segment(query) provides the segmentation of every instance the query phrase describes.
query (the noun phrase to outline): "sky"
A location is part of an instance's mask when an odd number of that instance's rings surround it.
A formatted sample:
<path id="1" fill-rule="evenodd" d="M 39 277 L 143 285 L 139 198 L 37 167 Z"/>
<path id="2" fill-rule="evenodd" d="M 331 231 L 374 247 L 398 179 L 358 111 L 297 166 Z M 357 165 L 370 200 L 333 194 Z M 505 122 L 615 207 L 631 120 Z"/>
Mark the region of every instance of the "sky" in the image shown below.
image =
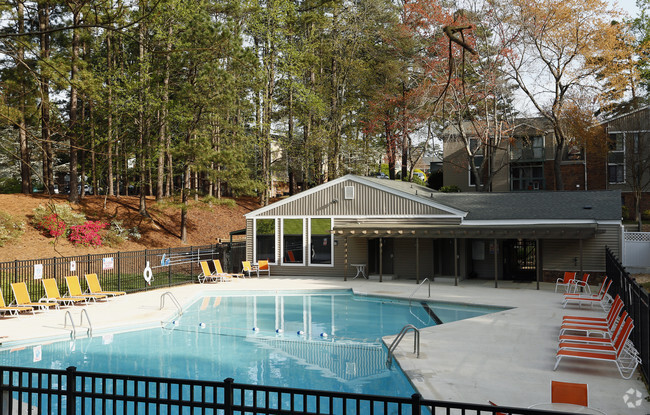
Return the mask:
<path id="1" fill-rule="evenodd" d="M 636 0 L 622 0 L 616 1 L 610 0 L 611 5 L 612 4 L 618 4 L 618 6 L 626 12 L 632 17 L 636 17 L 638 13 L 638 9 L 636 6 Z"/>

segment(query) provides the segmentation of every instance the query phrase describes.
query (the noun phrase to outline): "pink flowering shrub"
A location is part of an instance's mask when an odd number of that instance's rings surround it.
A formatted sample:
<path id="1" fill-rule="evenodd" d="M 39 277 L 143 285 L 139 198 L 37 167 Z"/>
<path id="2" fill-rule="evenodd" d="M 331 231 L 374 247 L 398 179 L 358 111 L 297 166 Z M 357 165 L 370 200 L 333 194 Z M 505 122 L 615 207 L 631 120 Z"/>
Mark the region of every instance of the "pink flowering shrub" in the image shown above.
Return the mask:
<path id="1" fill-rule="evenodd" d="M 53 214 L 46 216 L 37 224 L 37 228 L 42 231 L 47 235 L 54 237 L 60 236 L 64 234 L 66 227 L 65 222 L 56 214 Z"/>
<path id="2" fill-rule="evenodd" d="M 102 240 L 99 231 L 105 228 L 109 224 L 99 221 L 88 221 L 81 225 L 70 226 L 68 238 L 74 245 L 78 245 L 98 247 L 102 245 Z"/>

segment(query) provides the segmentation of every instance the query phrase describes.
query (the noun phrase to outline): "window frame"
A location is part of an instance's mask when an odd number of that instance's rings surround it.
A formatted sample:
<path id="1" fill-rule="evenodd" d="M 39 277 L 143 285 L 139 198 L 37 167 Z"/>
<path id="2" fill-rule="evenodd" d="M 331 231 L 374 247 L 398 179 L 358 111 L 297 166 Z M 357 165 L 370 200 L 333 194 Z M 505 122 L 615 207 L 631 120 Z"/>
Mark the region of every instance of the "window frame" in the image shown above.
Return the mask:
<path id="1" fill-rule="evenodd" d="M 625 184 L 627 177 L 627 170 L 626 149 L 627 145 L 626 141 L 627 137 L 625 132 L 608 132 L 608 138 L 610 139 L 607 156 L 607 180 L 608 184 L 616 185 Z M 622 179 L 620 182 L 616 177 L 613 181 L 610 172 L 610 168 L 614 166 L 623 170 Z M 622 154 L 623 163 L 613 163 L 609 161 L 610 154 L 618 153 Z M 617 150 L 619 142 L 618 137 L 621 138 L 620 142 L 621 148 Z M 612 135 L 616 137 L 614 140 L 611 139 Z"/>
<path id="2" fill-rule="evenodd" d="M 330 232 L 330 256 L 331 260 L 329 264 L 317 263 L 312 263 L 311 261 L 312 225 L 312 219 L 330 219 L 330 231 L 332 230 L 334 221 L 334 217 L 324 216 L 315 216 L 308 218 L 307 241 L 307 266 L 313 267 L 317 267 L 332 268 L 335 266 L 335 239 L 333 233 Z"/>
<path id="3" fill-rule="evenodd" d="M 253 223 L 253 263 L 258 265 L 257 254 L 257 220 L 274 220 L 274 237 L 273 241 L 274 251 L 274 255 L 273 262 L 269 261 L 269 265 L 278 265 L 277 257 L 278 251 L 277 247 L 278 245 L 277 241 L 278 235 L 278 218 L 259 217 L 261 218 L 254 218 Z"/>
<path id="4" fill-rule="evenodd" d="M 305 217 L 284 217 L 280 219 L 280 265 L 285 266 L 306 266 L 306 257 L 307 252 L 306 245 L 306 222 Z M 303 248 L 302 262 L 285 262 L 284 259 L 285 255 L 285 251 L 284 247 L 285 245 L 284 236 L 285 220 L 302 220 L 302 250 Z"/>

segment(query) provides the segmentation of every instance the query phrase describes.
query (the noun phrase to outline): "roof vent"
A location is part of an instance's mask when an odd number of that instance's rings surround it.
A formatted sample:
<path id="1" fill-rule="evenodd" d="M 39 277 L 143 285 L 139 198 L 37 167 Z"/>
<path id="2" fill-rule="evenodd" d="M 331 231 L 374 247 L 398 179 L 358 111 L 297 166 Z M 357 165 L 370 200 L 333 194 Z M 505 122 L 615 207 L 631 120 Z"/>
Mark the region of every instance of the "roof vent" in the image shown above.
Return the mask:
<path id="1" fill-rule="evenodd" d="M 587 210 L 591 210 L 592 208 L 592 206 L 590 205 L 586 205 L 582 207 L 584 208 L 583 209 Z"/>
<path id="2" fill-rule="evenodd" d="M 354 186 L 345 186 L 344 189 L 344 199 L 349 200 L 354 199 L 355 195 L 355 190 Z"/>

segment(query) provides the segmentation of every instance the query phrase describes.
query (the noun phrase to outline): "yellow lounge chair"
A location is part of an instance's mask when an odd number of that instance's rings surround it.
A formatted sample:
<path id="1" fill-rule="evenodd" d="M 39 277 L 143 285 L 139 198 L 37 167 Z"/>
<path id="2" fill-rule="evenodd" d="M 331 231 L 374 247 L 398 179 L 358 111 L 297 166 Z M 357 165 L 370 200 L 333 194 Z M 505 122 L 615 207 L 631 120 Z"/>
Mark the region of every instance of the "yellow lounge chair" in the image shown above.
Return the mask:
<path id="1" fill-rule="evenodd" d="M 254 269 L 253 265 L 252 267 L 250 261 L 242 261 L 242 270 L 244 274 L 244 275 L 248 275 L 250 277 L 253 271 L 256 271 L 256 266 Z"/>
<path id="2" fill-rule="evenodd" d="M 206 281 L 211 282 L 218 282 L 222 280 L 221 276 L 220 276 L 215 273 L 211 271 L 207 261 L 200 261 L 201 272 L 198 276 L 198 281 L 202 284 L 206 282 Z"/>
<path id="3" fill-rule="evenodd" d="M 214 259 L 213 262 L 215 269 L 215 274 L 228 278 L 227 281 L 231 281 L 233 276 L 234 277 L 244 277 L 244 274 L 228 273 L 224 272 L 221 264 L 219 259 Z"/>
<path id="4" fill-rule="evenodd" d="M 29 306 L 6 306 L 6 305 L 1 289 L 0 292 L 0 313 L 18 316 L 20 311 L 31 311 L 34 313 L 33 307 Z"/>
<path id="5" fill-rule="evenodd" d="M 119 291 L 103 291 L 97 276 L 94 272 L 90 274 L 84 274 L 88 285 L 89 293 L 92 294 L 114 296 L 125 295 L 127 292 Z"/>
<path id="6" fill-rule="evenodd" d="M 71 297 L 83 298 L 94 301 L 107 299 L 108 296 L 105 294 L 83 294 L 83 292 L 77 275 L 74 276 L 69 276 L 65 277 L 66 283 L 68 287 L 68 292 L 67 294 Z"/>
<path id="7" fill-rule="evenodd" d="M 12 290 L 14 294 L 14 302 L 10 305 L 15 306 L 29 306 L 41 310 L 46 310 L 50 308 L 50 307 L 59 308 L 58 303 L 54 302 L 46 302 L 42 301 L 36 302 L 32 302 L 30 298 L 26 283 L 24 282 L 20 282 L 11 284 Z"/>
<path id="8" fill-rule="evenodd" d="M 250 277 L 251 273 L 256 271 L 258 279 L 260 275 L 260 271 L 267 271 L 270 278 L 270 268 L 268 260 L 259 260 L 257 265 L 251 265 L 250 261 L 242 261 L 242 269 L 245 274 L 247 273 Z"/>
<path id="9" fill-rule="evenodd" d="M 67 305 L 73 305 L 78 302 L 87 302 L 86 298 L 78 297 L 62 297 L 59 291 L 57 283 L 53 277 L 48 279 L 42 279 L 45 291 L 45 295 L 38 301 L 56 302 L 60 304 Z"/>

